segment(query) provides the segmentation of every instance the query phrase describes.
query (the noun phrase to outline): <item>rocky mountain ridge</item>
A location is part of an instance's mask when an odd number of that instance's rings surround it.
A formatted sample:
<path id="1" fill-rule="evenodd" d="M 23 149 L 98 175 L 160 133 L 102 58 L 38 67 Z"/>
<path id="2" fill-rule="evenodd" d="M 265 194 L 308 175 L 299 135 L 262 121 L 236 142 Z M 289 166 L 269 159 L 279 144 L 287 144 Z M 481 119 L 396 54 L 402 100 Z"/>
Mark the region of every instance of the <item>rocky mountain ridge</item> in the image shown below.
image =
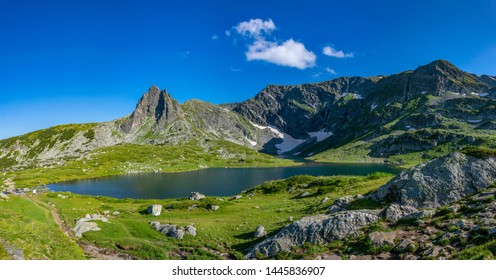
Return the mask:
<path id="1" fill-rule="evenodd" d="M 94 149 L 126 143 L 162 145 L 176 145 L 193 140 L 225 140 L 263 152 L 276 155 L 281 154 L 304 157 L 360 143 L 365 144 L 357 148 L 370 159 L 386 160 L 397 155 L 430 151 L 438 149 L 433 155 L 440 155 L 470 144 L 496 146 L 492 131 L 496 128 L 496 109 L 495 77 L 485 75 L 479 76 L 461 71 L 449 62 L 440 60 L 410 71 L 406 71 L 395 75 L 364 78 L 360 77 L 343 77 L 319 83 L 290 86 L 269 85 L 253 98 L 237 104 L 216 105 L 194 99 L 181 105 L 166 91 L 153 86 L 144 94 L 130 115 L 110 122 L 94 124 L 59 126 L 0 141 L 0 167 L 18 169 L 57 164 L 66 160 L 83 157 Z M 322 160 L 328 156 L 323 153 Z"/>

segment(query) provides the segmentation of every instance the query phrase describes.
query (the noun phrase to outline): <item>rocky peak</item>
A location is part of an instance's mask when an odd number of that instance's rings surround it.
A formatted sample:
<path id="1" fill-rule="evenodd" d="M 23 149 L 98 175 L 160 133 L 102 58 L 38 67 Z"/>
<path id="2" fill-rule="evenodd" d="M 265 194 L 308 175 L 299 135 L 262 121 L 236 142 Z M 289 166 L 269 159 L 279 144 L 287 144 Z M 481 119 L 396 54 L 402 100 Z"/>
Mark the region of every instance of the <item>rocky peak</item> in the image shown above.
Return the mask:
<path id="1" fill-rule="evenodd" d="M 175 119 L 179 116 L 183 114 L 182 110 L 177 101 L 171 97 L 169 93 L 165 90 L 161 90 L 156 86 L 151 86 L 147 92 L 142 97 L 139 101 L 134 111 L 130 116 L 127 121 L 122 124 L 121 127 L 124 132 L 128 133 L 138 128 L 148 120 L 152 120 L 161 128 L 167 123 Z"/>

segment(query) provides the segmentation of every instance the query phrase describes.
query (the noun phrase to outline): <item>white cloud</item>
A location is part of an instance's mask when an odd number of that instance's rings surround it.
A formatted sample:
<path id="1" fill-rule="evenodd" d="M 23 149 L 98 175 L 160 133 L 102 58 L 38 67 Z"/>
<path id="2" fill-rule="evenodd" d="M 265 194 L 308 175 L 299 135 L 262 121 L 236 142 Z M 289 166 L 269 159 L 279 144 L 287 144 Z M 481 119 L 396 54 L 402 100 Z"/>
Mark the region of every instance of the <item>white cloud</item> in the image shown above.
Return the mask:
<path id="1" fill-rule="evenodd" d="M 212 35 L 211 40 L 215 40 L 219 39 L 219 36 L 217 35 Z"/>
<path id="2" fill-rule="evenodd" d="M 335 70 L 328 67 L 325 69 L 329 74 L 333 75 L 337 75 L 337 72 Z"/>
<path id="3" fill-rule="evenodd" d="M 313 67 L 315 65 L 316 57 L 314 53 L 310 51 L 308 51 L 302 43 L 296 42 L 291 38 L 280 45 L 278 43 L 274 42 L 265 41 L 265 39 L 255 40 L 253 44 L 248 46 L 248 50 L 245 54 L 248 61 L 261 60 L 283 66 L 294 67 L 301 69 L 305 69 L 309 67 Z"/>
<path id="4" fill-rule="evenodd" d="M 320 72 L 316 72 L 318 73 L 314 73 L 313 75 L 310 76 L 313 78 L 318 78 L 323 74 Z"/>
<path id="5" fill-rule="evenodd" d="M 339 58 L 351 58 L 354 56 L 353 53 L 344 53 L 342 50 L 338 51 L 331 46 L 327 46 L 323 48 L 322 53 L 328 56 Z"/>
<path id="6" fill-rule="evenodd" d="M 259 38 L 265 34 L 269 34 L 276 29 L 274 22 L 270 19 L 265 21 L 261 19 L 250 19 L 249 21 L 245 21 L 238 24 L 234 28 L 238 33 L 244 36 L 248 36 L 254 38 Z"/>
<path id="7" fill-rule="evenodd" d="M 230 30 L 226 30 L 225 33 L 225 35 L 229 37 L 231 35 L 231 31 Z"/>

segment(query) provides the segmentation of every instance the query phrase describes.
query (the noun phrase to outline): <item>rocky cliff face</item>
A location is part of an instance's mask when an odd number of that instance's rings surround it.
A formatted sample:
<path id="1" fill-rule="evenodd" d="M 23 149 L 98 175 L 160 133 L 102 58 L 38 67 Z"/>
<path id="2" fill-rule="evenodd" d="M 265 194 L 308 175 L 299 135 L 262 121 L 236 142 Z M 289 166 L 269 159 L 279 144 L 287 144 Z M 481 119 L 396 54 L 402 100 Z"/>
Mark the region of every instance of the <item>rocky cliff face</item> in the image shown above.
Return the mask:
<path id="1" fill-rule="evenodd" d="M 177 101 L 171 97 L 169 93 L 165 90 L 161 90 L 156 86 L 152 86 L 143 96 L 139 101 L 133 113 L 121 125 L 122 132 L 130 133 L 135 131 L 145 124 L 147 120 L 151 120 L 156 124 L 159 129 L 163 128 L 165 124 L 169 123 L 183 115 L 182 110 Z"/>

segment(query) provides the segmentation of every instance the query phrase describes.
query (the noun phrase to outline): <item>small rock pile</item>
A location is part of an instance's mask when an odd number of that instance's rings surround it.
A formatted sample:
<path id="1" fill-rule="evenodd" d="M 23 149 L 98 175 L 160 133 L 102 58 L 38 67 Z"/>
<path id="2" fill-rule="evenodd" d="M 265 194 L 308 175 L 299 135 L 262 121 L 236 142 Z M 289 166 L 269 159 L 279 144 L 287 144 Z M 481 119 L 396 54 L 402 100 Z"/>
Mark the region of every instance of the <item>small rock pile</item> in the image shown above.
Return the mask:
<path id="1" fill-rule="evenodd" d="M 184 227 L 180 227 L 176 225 L 170 224 L 162 224 L 158 221 L 154 221 L 150 223 L 153 228 L 167 236 L 179 239 L 183 239 L 186 234 L 193 235 L 191 236 L 196 236 L 196 228 L 192 225 L 191 225 Z"/>

